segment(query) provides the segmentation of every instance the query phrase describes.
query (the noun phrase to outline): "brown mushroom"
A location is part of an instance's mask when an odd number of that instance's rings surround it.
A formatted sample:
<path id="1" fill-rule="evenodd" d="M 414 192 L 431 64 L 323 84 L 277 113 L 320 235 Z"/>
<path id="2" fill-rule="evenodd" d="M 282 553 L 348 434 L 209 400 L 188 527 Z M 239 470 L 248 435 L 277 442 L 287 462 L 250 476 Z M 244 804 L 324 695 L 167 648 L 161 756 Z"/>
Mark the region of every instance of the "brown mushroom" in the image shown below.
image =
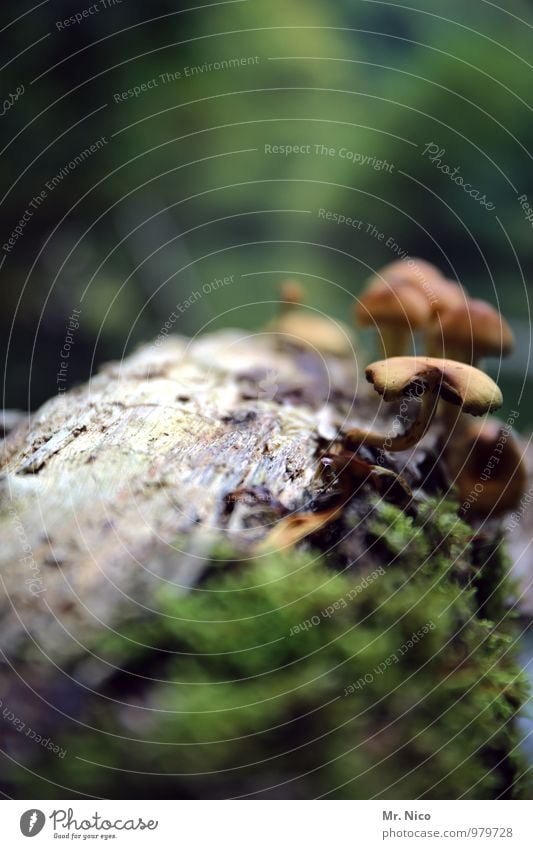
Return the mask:
<path id="1" fill-rule="evenodd" d="M 310 512 L 295 513 L 281 519 L 255 548 L 255 554 L 264 554 L 274 552 L 284 548 L 292 547 L 307 537 L 321 530 L 341 516 L 343 509 L 343 505 L 339 504 L 331 508 L 316 513 Z"/>
<path id="2" fill-rule="evenodd" d="M 355 318 L 360 327 L 376 327 L 379 332 L 384 357 L 401 356 L 408 352 L 410 336 L 417 330 L 426 326 L 430 319 L 431 309 L 428 299 L 420 289 L 408 283 L 400 283 L 390 286 L 385 285 L 368 289 L 355 304 Z"/>
<path id="3" fill-rule="evenodd" d="M 468 299 L 461 305 L 448 310 L 437 318 L 432 323 L 428 331 L 428 355 L 433 356 L 443 356 L 477 365 L 482 358 L 489 356 L 507 356 L 515 346 L 513 334 L 507 322 L 493 306 L 482 300 Z"/>
<path id="4" fill-rule="evenodd" d="M 347 431 L 345 435 L 347 442 L 352 445 L 364 444 L 385 450 L 394 451 L 406 450 L 415 444 L 424 436 L 432 422 L 439 398 L 467 413 L 474 415 L 483 415 L 500 407 L 503 402 L 501 391 L 491 378 L 476 368 L 452 360 L 423 357 L 394 357 L 371 364 L 366 370 L 366 378 L 387 403 L 407 398 L 419 401 L 418 413 L 403 433 L 376 433 L 358 428 Z"/>
<path id="5" fill-rule="evenodd" d="M 393 287 L 404 284 L 411 285 L 424 292 L 430 304 L 431 310 L 434 315 L 438 314 L 452 308 L 460 306 L 465 302 L 465 294 L 462 288 L 454 281 L 446 279 L 436 267 L 430 263 L 418 258 L 406 258 L 389 264 L 371 278 L 368 283 L 368 289 L 373 290 L 386 286 Z"/>
<path id="6" fill-rule="evenodd" d="M 459 438 L 445 448 L 444 455 L 450 473 L 458 489 L 461 502 L 461 511 L 464 516 L 471 515 L 479 517 L 498 516 L 516 508 L 526 489 L 527 481 L 527 472 L 520 444 L 510 427 L 499 421 L 488 420 L 480 422 L 471 422 L 460 434 Z"/>
<path id="7" fill-rule="evenodd" d="M 465 304 L 468 296 L 458 283 L 454 281 L 443 278 L 444 279 L 434 281 L 424 288 L 425 293 L 429 300 L 433 316 L 441 315 L 448 312 L 449 310 L 459 308 Z"/>

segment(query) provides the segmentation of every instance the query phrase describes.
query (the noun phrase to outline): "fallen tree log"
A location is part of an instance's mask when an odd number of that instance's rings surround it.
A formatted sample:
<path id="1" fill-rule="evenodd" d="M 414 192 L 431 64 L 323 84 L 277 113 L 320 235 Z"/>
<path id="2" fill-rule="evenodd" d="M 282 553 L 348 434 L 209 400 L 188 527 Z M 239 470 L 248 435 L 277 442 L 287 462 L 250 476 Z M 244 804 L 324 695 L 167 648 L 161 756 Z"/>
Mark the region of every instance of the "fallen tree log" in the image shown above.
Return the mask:
<path id="1" fill-rule="evenodd" d="M 5 440 L 1 482 L 1 609 L 0 723 L 4 792 L 10 795 L 136 797 L 151 794 L 170 797 L 451 797 L 493 798 L 523 794 L 515 721 L 526 687 L 514 661 L 514 634 L 508 611 L 507 564 L 499 526 L 477 533 L 460 521 L 431 435 L 414 451 L 385 456 L 389 476 L 357 475 L 348 494 L 331 468 L 330 445 L 341 425 L 384 423 L 391 414 L 370 397 L 351 361 L 297 348 L 281 348 L 272 335 L 250 337 L 234 330 L 192 340 L 177 338 L 143 348 L 124 361 L 108 365 L 86 385 L 52 399 Z M 297 546 L 265 547 L 265 540 L 288 517 L 320 513 L 341 500 L 341 511 Z M 361 465 L 369 470 L 376 457 L 362 450 Z"/>

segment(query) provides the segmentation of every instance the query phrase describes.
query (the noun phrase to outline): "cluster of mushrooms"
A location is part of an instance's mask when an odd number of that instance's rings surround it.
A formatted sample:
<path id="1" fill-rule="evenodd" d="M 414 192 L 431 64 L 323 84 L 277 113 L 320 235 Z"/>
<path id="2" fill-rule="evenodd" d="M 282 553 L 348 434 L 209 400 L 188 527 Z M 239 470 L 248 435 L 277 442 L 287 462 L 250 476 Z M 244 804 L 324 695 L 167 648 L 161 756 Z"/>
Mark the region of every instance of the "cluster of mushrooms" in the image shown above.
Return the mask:
<path id="1" fill-rule="evenodd" d="M 383 466 L 366 464 L 356 453 L 363 446 L 389 452 L 405 451 L 419 443 L 434 422 L 439 429 L 439 443 L 445 466 L 462 502 L 468 502 L 469 516 L 495 517 L 515 508 L 525 490 L 527 478 L 519 443 L 508 425 L 494 419 L 479 419 L 499 408 L 503 402 L 501 391 L 493 380 L 477 367 L 484 358 L 506 356 L 513 350 L 514 340 L 510 326 L 495 308 L 485 301 L 470 298 L 460 285 L 445 278 L 437 268 L 424 260 L 412 258 L 393 262 L 371 277 L 354 307 L 356 325 L 376 330 L 383 358 L 366 366 L 366 378 L 386 402 L 414 401 L 410 406 L 416 410 L 407 427 L 400 432 L 393 426 L 388 434 L 352 427 L 338 436 L 342 444 L 339 459 L 357 472 L 365 468 L 368 476 L 391 475 Z M 286 281 L 282 288 L 283 311 L 276 320 L 273 329 L 284 337 L 295 338 L 327 355 L 354 357 L 354 350 L 349 329 L 341 323 L 303 309 L 305 294 L 298 281 Z M 338 507 L 320 514 L 301 514 L 292 517 L 278 533 L 279 541 L 295 541 L 338 515 Z M 426 356 L 411 356 L 415 332 L 424 336 Z"/>

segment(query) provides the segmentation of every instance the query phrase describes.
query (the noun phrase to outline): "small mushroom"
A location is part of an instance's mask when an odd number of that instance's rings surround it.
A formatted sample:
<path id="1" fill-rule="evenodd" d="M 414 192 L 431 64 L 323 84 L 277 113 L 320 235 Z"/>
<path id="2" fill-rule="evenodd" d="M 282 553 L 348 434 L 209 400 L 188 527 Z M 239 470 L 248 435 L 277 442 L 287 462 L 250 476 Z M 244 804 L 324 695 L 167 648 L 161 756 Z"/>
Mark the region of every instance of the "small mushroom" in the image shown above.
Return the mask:
<path id="1" fill-rule="evenodd" d="M 288 279 L 283 281 L 280 287 L 280 292 L 281 312 L 284 313 L 291 310 L 292 308 L 300 306 L 306 302 L 306 291 L 303 285 L 298 280 L 292 279 Z"/>
<path id="2" fill-rule="evenodd" d="M 315 310 L 305 308 L 306 294 L 304 286 L 296 280 L 288 279 L 280 285 L 280 308 L 277 316 L 266 325 L 266 329 L 277 334 L 280 345 L 313 350 L 325 355 L 347 358 L 354 358 L 354 334 L 351 328 L 345 324 Z"/>
<path id="3" fill-rule="evenodd" d="M 330 355 L 345 358 L 354 358 L 353 334 L 350 328 L 332 318 L 303 309 L 291 309 L 268 325 L 268 329 L 279 335 L 279 341 L 284 344 L 317 351 L 325 355 Z"/>
<path id="4" fill-rule="evenodd" d="M 281 519 L 266 536 L 255 548 L 255 554 L 265 554 L 292 547 L 307 537 L 325 528 L 342 515 L 343 505 L 341 504 L 319 512 L 309 512 L 295 513 Z"/>
<path id="5" fill-rule="evenodd" d="M 340 453 L 323 459 L 324 465 L 333 468 L 340 487 L 333 505 L 322 511 L 294 513 L 282 518 L 255 548 L 255 553 L 263 554 L 294 546 L 306 538 L 326 529 L 330 524 L 342 516 L 346 505 L 354 495 L 358 488 L 356 484 L 360 486 L 370 483 L 381 496 L 392 501 L 403 509 L 408 509 L 411 504 L 413 493 L 402 476 L 386 468 L 368 463 L 350 452 L 342 451 Z"/>
<path id="6" fill-rule="evenodd" d="M 466 293 L 459 284 L 454 281 L 443 278 L 442 280 L 434 281 L 424 289 L 430 303 L 431 309 L 434 316 L 442 315 L 452 309 L 459 308 L 464 305 L 468 297 Z"/>
<path id="7" fill-rule="evenodd" d="M 358 428 L 347 431 L 345 437 L 350 445 L 365 445 L 391 451 L 404 451 L 422 439 L 432 422 L 439 398 L 467 413 L 479 416 L 499 408 L 503 402 L 501 391 L 491 378 L 478 369 L 453 360 L 424 357 L 393 357 L 369 365 L 366 370 L 366 378 L 387 403 L 406 398 L 419 401 L 418 412 L 404 432 L 376 433 Z"/>
<path id="8" fill-rule="evenodd" d="M 489 356 L 507 356 L 514 348 L 514 336 L 507 322 L 493 306 L 483 300 L 467 299 L 460 305 L 448 310 L 433 321 L 428 331 L 428 355 L 433 356 L 443 356 L 477 365 L 482 358 Z"/>
<path id="9" fill-rule="evenodd" d="M 374 327 L 378 329 L 384 357 L 403 356 L 409 349 L 409 341 L 413 332 L 427 326 L 431 315 L 431 308 L 425 293 L 409 283 L 400 283 L 391 286 L 383 285 L 368 289 L 355 304 L 355 321 L 362 327 Z"/>
<path id="10" fill-rule="evenodd" d="M 411 257 L 393 261 L 385 266 L 367 281 L 367 289 L 378 288 L 383 285 L 392 286 L 401 283 L 417 286 L 425 288 L 436 282 L 444 280 L 442 273 L 436 266 L 420 258 Z"/>
<path id="11" fill-rule="evenodd" d="M 459 491 L 463 515 L 473 515 L 479 517 L 496 517 L 514 509 L 518 506 L 527 486 L 527 471 L 519 441 L 510 428 L 500 421 L 488 420 L 480 422 L 471 422 L 461 432 L 459 438 L 445 448 L 445 459 L 450 474 Z"/>

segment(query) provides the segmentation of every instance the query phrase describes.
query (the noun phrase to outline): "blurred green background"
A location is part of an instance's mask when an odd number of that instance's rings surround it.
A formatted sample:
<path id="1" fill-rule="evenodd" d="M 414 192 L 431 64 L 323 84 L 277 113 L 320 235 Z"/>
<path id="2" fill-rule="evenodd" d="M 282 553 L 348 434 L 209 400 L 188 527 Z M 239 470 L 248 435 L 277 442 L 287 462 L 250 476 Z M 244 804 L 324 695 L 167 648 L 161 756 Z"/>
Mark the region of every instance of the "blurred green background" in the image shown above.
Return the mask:
<path id="1" fill-rule="evenodd" d="M 72 309 L 81 310 L 68 367 L 68 385 L 87 379 L 99 362 L 123 356 L 141 341 L 155 338 L 180 303 L 172 330 L 189 335 L 224 326 L 259 327 L 274 314 L 279 281 L 289 274 L 306 281 L 311 305 L 345 319 L 369 272 L 399 256 L 395 250 L 430 259 L 474 294 L 500 306 L 517 333 L 517 350 L 509 360 L 488 365 L 504 389 L 507 409 L 520 409 L 519 428 L 527 433 L 533 423 L 530 354 L 529 276 L 533 257 L 533 232 L 518 199 L 525 194 L 533 206 L 531 63 L 533 4 L 524 0 L 507 0 L 504 9 L 487 0 L 412 0 L 407 4 L 369 0 L 249 0 L 184 7 L 180 2 L 99 0 L 97 11 L 88 2 L 45 2 L 36 7 L 11 1 L 2 3 L 2 242 L 3 246 L 33 199 L 57 173 L 66 172 L 31 216 L 14 246 L 0 253 L 3 300 L 1 336 L 5 360 L 4 405 L 32 409 L 56 391 L 60 353 Z M 495 205 L 491 211 L 467 194 L 423 153 L 429 143 L 444 151 L 440 159 Z M 320 208 L 362 221 L 358 229 L 322 219 Z M 265 145 L 302 145 L 306 152 L 286 154 L 265 152 Z M 75 157 L 102 136 L 105 142 L 78 165 Z M 233 282 L 218 289 L 204 284 L 233 274 Z M 23 92 L 6 110 L 6 99 L 23 86 Z M 315 145 L 325 145 L 333 154 L 316 153 Z M 207 65 L 200 73 L 185 69 Z"/>

